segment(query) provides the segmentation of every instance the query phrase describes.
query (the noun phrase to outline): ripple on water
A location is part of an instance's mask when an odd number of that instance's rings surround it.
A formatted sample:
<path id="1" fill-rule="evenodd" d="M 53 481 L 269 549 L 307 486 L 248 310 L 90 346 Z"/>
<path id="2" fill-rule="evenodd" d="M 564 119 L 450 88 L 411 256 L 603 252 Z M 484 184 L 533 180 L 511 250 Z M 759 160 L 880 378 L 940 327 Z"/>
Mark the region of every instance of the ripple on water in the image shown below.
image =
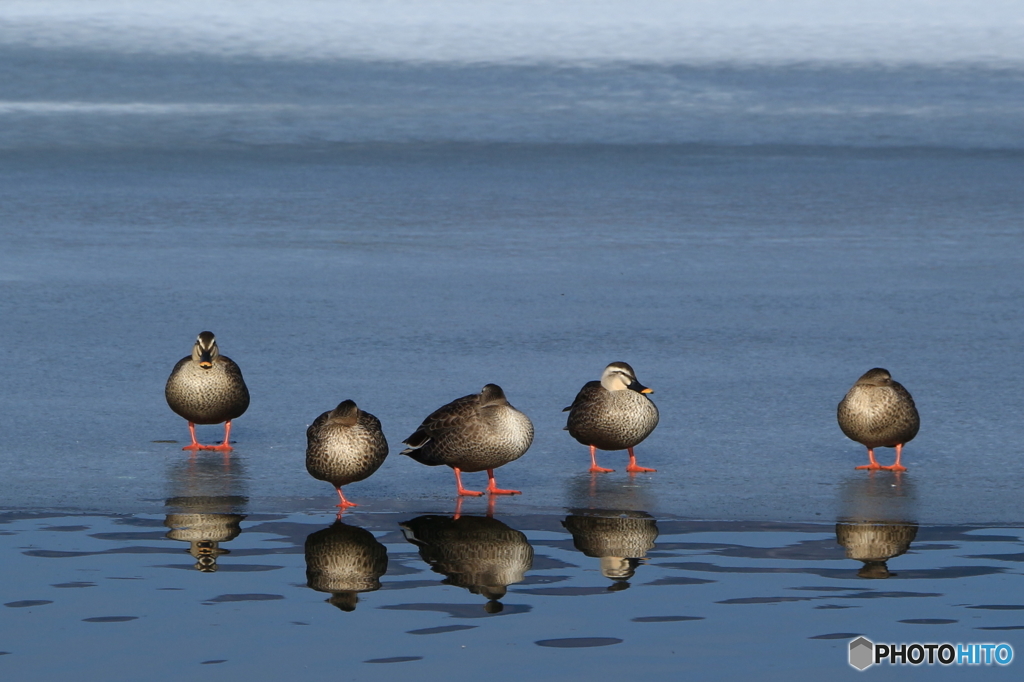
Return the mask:
<path id="1" fill-rule="evenodd" d="M 529 612 L 533 608 L 529 605 L 505 604 L 502 611 L 494 613 L 486 611 L 484 604 L 475 605 L 469 604 L 423 603 L 407 603 L 403 604 L 384 605 L 377 608 L 388 610 L 433 611 L 448 613 L 452 618 L 480 618 L 504 616 Z"/>
<path id="2" fill-rule="evenodd" d="M 838 633 L 831 633 L 808 637 L 808 639 L 819 640 L 853 639 L 861 635 L 863 633 L 856 633 L 840 632 Z"/>
<path id="3" fill-rule="evenodd" d="M 624 640 L 618 638 L 608 637 L 582 637 L 578 638 L 563 638 L 539 640 L 534 643 L 540 646 L 556 648 L 583 648 L 608 646 L 622 643 Z"/>
<path id="4" fill-rule="evenodd" d="M 416 629 L 407 631 L 407 634 L 422 635 L 441 634 L 451 632 L 461 631 L 475 628 L 479 626 L 467 625 L 452 625 L 448 626 L 444 626 Z"/>
<path id="5" fill-rule="evenodd" d="M 395 663 L 422 660 L 423 656 L 398 656 L 394 657 L 371 659 L 365 660 L 364 663 Z"/>
<path id="6" fill-rule="evenodd" d="M 104 616 L 100 617 L 96 617 L 84 618 L 82 622 L 104 623 L 125 622 L 139 619 L 135 616 Z"/>
<path id="7" fill-rule="evenodd" d="M 650 623 L 661 622 L 678 622 L 702 620 L 705 618 L 703 617 L 687 616 L 648 616 L 646 617 L 636 617 L 631 619 L 632 622 Z"/>
<path id="8" fill-rule="evenodd" d="M 1024 625 L 1018 625 L 1014 626 L 997 626 L 981 627 L 975 628 L 979 630 L 992 631 L 1003 631 L 1024 630 Z"/>
<path id="9" fill-rule="evenodd" d="M 272 601 L 285 599 L 284 595 L 274 594 L 248 593 L 242 594 L 224 594 L 202 602 L 206 604 L 217 603 L 233 602 L 256 601 Z"/>
<path id="10" fill-rule="evenodd" d="M 16 601 L 5 603 L 4 606 L 12 608 L 22 608 L 45 605 L 53 603 L 51 600 L 22 600 L 20 601 Z"/>
<path id="11" fill-rule="evenodd" d="M 935 625 L 948 624 L 953 624 L 958 622 L 958 620 L 950 619 L 933 619 L 923 618 L 921 619 L 909 619 L 899 620 L 898 623 L 913 624 L 931 624 Z"/>

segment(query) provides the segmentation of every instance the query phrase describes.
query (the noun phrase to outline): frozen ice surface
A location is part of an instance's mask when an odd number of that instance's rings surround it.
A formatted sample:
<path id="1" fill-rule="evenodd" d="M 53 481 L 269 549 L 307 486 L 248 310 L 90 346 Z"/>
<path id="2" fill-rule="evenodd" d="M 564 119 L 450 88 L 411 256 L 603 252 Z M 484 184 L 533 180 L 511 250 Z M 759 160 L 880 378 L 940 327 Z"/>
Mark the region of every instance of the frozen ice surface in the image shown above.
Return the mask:
<path id="1" fill-rule="evenodd" d="M 216 332 L 222 352 L 240 363 L 253 397 L 249 411 L 234 423 L 239 482 L 254 511 L 322 509 L 332 492 L 303 471 L 304 428 L 316 415 L 349 397 L 381 419 L 394 453 L 374 477 L 347 492 L 369 506 L 407 499 L 451 500 L 453 484 L 449 470 L 428 469 L 396 454 L 400 443 L 432 409 L 495 382 L 536 422 L 536 441 L 526 457 L 498 471 L 501 484 L 524 490 L 524 496 L 498 501 L 506 509 L 560 508 L 572 503 L 573 488 L 588 485 L 586 449 L 564 433 L 564 405 L 611 360 L 630 361 L 660 407 L 662 424 L 637 450 L 641 463 L 660 471 L 629 479 L 621 452 L 600 457 L 617 471 L 599 485 L 640 491 L 645 511 L 708 519 L 820 520 L 836 517 L 844 486 L 869 474 L 852 470 L 866 454 L 835 425 L 835 406 L 854 380 L 869 367 L 884 366 L 913 393 L 922 415 L 922 432 L 905 450 L 920 522 L 1019 523 L 1020 363 L 1022 239 L 1021 155 L 951 150 L 710 149 L 673 146 L 379 145 L 177 153 L 30 151 L 5 154 L 2 170 L 2 429 L 0 436 L 7 507 L 143 512 L 161 509 L 183 460 L 187 427 L 164 404 L 162 388 L 171 367 L 205 328 Z"/>

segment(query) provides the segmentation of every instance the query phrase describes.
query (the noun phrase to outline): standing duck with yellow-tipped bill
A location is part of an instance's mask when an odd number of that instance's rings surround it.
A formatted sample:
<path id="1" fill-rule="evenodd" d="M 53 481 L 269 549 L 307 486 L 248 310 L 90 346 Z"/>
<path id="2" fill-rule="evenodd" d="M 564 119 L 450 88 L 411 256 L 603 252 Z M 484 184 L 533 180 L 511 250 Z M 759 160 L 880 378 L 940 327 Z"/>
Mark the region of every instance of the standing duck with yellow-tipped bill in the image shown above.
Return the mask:
<path id="1" fill-rule="evenodd" d="M 631 366 L 624 362 L 613 362 L 605 368 L 600 381 L 592 381 L 585 384 L 571 405 L 563 410 L 569 412 L 566 429 L 574 439 L 590 447 L 591 463 L 590 472 L 611 472 L 615 470 L 598 466 L 596 462 L 596 450 L 627 450 L 629 455 L 628 473 L 653 472 L 657 470 L 637 465 L 633 448 L 653 432 L 659 421 L 658 407 L 647 397 L 653 391 L 639 383 Z"/>
<path id="2" fill-rule="evenodd" d="M 180 360 L 173 369 L 166 383 L 165 396 L 168 404 L 173 411 L 188 421 L 191 438 L 191 443 L 183 448 L 187 450 L 232 450 L 229 441 L 232 421 L 243 414 L 249 406 L 250 397 L 239 367 L 229 358 L 220 354 L 214 334 L 204 330 L 199 335 L 194 345 L 191 355 Z M 218 424 L 225 423 L 224 442 L 219 445 L 201 445 L 196 441 L 195 424 Z"/>
<path id="3" fill-rule="evenodd" d="M 401 453 L 429 466 L 447 465 L 454 469 L 458 496 L 481 496 L 482 492 L 463 489 L 460 472 L 476 472 L 486 470 L 489 478 L 487 490 L 491 495 L 520 494 L 519 490 L 497 489 L 493 470 L 521 457 L 532 444 L 534 429 L 529 418 L 510 404 L 501 388 L 494 384 L 486 384 L 480 393 L 468 395 L 451 402 L 430 414 L 415 432 L 403 441 L 409 447 Z"/>
<path id="4" fill-rule="evenodd" d="M 840 428 L 847 437 L 865 446 L 868 450 L 869 464 L 856 467 L 857 469 L 903 471 L 907 470 L 901 463 L 902 447 L 917 435 L 920 425 L 920 418 L 913 399 L 908 391 L 899 383 L 895 381 L 887 370 L 875 367 L 861 376 L 838 405 L 837 415 Z M 875 459 L 874 449 L 879 447 L 894 447 L 896 451 L 896 463 L 889 466 L 880 465 Z"/>

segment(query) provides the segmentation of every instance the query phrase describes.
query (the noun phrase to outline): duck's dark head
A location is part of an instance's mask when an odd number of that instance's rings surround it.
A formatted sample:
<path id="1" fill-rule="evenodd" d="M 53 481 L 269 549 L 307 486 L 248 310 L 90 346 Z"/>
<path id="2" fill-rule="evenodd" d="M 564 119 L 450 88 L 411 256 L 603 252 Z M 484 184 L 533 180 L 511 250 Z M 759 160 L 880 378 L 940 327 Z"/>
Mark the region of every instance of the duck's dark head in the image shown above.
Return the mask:
<path id="1" fill-rule="evenodd" d="M 483 406 L 500 405 L 507 405 L 508 401 L 501 387 L 494 384 L 486 384 L 480 392 L 480 403 Z"/>
<path id="2" fill-rule="evenodd" d="M 856 383 L 857 385 L 878 387 L 891 385 L 892 381 L 891 375 L 886 369 L 880 368 L 873 368 L 860 377 Z"/>
<path id="3" fill-rule="evenodd" d="M 626 390 L 632 390 L 643 394 L 653 393 L 653 390 L 640 384 L 637 380 L 633 369 L 628 363 L 622 362 L 613 362 L 606 367 L 602 375 L 601 382 L 602 386 L 607 390 L 611 391 Z"/>
<path id="4" fill-rule="evenodd" d="M 342 402 L 331 412 L 331 420 L 347 426 L 353 426 L 358 422 L 360 411 L 355 402 L 349 399 Z"/>
<path id="5" fill-rule="evenodd" d="M 198 362 L 200 366 L 205 369 L 211 368 L 215 359 L 219 356 L 219 350 L 213 333 L 208 331 L 203 331 L 199 335 L 193 349 L 192 356 L 193 360 Z"/>

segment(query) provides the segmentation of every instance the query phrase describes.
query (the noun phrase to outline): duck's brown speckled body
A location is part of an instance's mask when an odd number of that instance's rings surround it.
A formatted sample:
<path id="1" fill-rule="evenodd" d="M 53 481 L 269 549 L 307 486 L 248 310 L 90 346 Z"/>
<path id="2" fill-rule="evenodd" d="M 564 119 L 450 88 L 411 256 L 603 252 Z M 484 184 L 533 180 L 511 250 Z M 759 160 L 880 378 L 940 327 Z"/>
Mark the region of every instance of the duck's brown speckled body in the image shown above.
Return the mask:
<path id="1" fill-rule="evenodd" d="M 238 365 L 229 358 L 220 354 L 214 334 L 207 330 L 199 334 L 191 355 L 180 360 L 172 370 L 165 387 L 165 398 L 173 411 L 188 421 L 192 442 L 183 449 L 206 449 L 231 450 L 229 443 L 231 421 L 242 415 L 249 407 L 250 397 Z M 196 441 L 194 424 L 216 424 L 225 423 L 225 441 L 219 446 L 203 446 Z"/>
<path id="2" fill-rule="evenodd" d="M 653 548 L 659 533 L 655 519 L 645 512 L 589 510 L 579 511 L 566 517 L 561 524 L 572 534 L 574 546 L 588 557 L 600 558 L 602 575 L 617 582 L 609 589 L 620 590 L 628 586 L 627 582 L 633 575 L 636 568 Z"/>
<path id="3" fill-rule="evenodd" d="M 416 431 L 404 441 L 409 447 L 401 453 L 429 466 L 447 465 L 455 470 L 459 495 L 482 495 L 480 492 L 465 490 L 461 484 L 460 471 L 474 472 L 487 470 L 489 478 L 488 492 L 492 494 L 513 494 L 519 492 L 495 488 L 493 470 L 522 456 L 532 444 L 534 430 L 530 418 L 510 405 L 499 385 L 487 384 L 480 393 L 462 397 L 440 408 L 428 416 Z"/>
<path id="4" fill-rule="evenodd" d="M 631 366 L 623 362 L 613 362 L 606 367 L 600 381 L 591 381 L 584 385 L 571 405 L 563 410 L 569 412 L 566 429 L 574 439 L 591 448 L 592 472 L 609 472 L 614 470 L 596 466 L 596 449 L 607 450 L 625 450 L 629 451 L 630 461 L 626 471 L 635 472 L 652 472 L 656 470 L 637 466 L 633 448 L 651 434 L 659 422 L 659 413 L 657 407 L 647 396 L 652 390 L 639 383 Z"/>
<path id="5" fill-rule="evenodd" d="M 307 586 L 315 590 L 332 594 L 328 602 L 345 611 L 353 611 L 358 601 L 357 593 L 379 590 L 381 586 L 379 578 L 387 572 L 388 560 L 386 548 L 367 530 L 338 521 L 330 527 L 311 533 L 305 541 L 305 554 Z"/>
<path id="6" fill-rule="evenodd" d="M 916 536 L 919 524 L 906 522 L 875 522 L 871 523 L 837 523 L 836 528 L 836 542 L 845 548 L 847 557 L 863 562 L 865 566 L 857 573 L 863 578 L 888 578 L 890 574 L 886 563 L 889 559 L 906 553 Z"/>
<path id="7" fill-rule="evenodd" d="M 864 445 L 868 450 L 870 463 L 857 469 L 884 469 L 898 471 L 907 470 L 900 463 L 902 447 L 917 435 L 920 425 L 920 418 L 913 399 L 908 391 L 892 378 L 887 369 L 875 368 L 861 376 L 838 405 L 837 416 L 840 428 L 847 437 Z M 879 465 L 874 456 L 874 449 L 879 447 L 895 447 L 897 455 L 895 464 L 890 466 Z"/>
<path id="8" fill-rule="evenodd" d="M 502 606 L 498 600 L 506 594 L 507 586 L 521 581 L 532 566 L 534 551 L 524 534 L 493 518 L 469 516 L 454 518 L 439 516 L 422 516 L 399 525 L 407 540 L 418 546 L 422 559 L 429 564 L 434 572 L 447 576 L 445 583 L 464 588 L 487 597 L 490 601 L 485 609 L 492 613 L 502 611 Z"/>
<path id="9" fill-rule="evenodd" d="M 360 410 L 353 400 L 345 400 L 334 409 L 321 414 L 307 429 L 306 469 L 314 478 L 331 483 L 337 490 L 340 500 L 339 507 L 356 506 L 345 499 L 341 487 L 365 479 L 374 473 L 383 463 L 388 453 L 388 445 L 378 419 L 370 413 Z"/>

